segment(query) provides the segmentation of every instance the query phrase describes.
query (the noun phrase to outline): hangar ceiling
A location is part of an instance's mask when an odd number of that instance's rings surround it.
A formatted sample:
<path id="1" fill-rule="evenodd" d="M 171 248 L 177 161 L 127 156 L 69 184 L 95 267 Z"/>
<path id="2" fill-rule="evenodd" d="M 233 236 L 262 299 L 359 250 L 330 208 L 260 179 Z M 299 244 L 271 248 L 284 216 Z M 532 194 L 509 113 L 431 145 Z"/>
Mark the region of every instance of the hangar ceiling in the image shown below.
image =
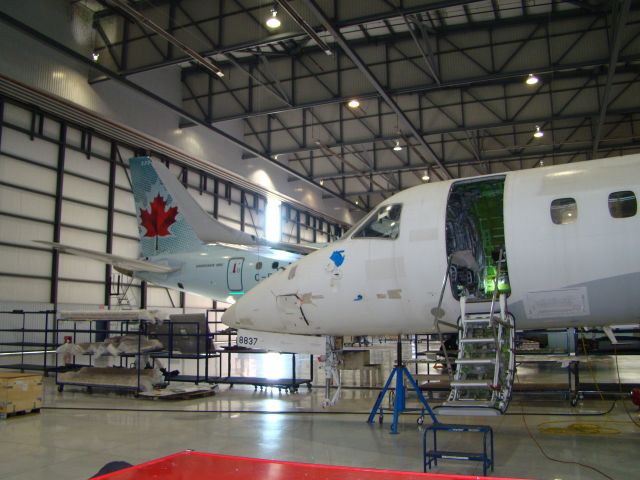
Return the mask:
<path id="1" fill-rule="evenodd" d="M 369 0 L 277 0 L 273 3 L 260 0 L 72 0 L 72 6 L 92 12 L 95 48 L 102 70 L 91 82 L 108 81 L 104 68 L 122 77 L 177 64 L 181 69 L 183 129 L 197 123 L 214 126 L 226 120 L 241 119 L 244 125 L 243 143 L 249 146 L 246 157 L 258 155 L 287 168 L 292 182 L 308 181 L 366 210 L 399 190 L 424 182 L 500 172 L 623 154 L 638 151 L 640 100 L 640 2 L 627 0 L 602 1 L 494 0 L 479 1 Z M 282 24 L 275 30 L 264 25 L 275 9 Z M 540 80 L 531 86 L 525 82 L 531 73 Z M 351 109 L 346 103 L 357 98 L 359 106 Z M 532 136 L 537 129 L 545 134 L 541 137 Z"/>

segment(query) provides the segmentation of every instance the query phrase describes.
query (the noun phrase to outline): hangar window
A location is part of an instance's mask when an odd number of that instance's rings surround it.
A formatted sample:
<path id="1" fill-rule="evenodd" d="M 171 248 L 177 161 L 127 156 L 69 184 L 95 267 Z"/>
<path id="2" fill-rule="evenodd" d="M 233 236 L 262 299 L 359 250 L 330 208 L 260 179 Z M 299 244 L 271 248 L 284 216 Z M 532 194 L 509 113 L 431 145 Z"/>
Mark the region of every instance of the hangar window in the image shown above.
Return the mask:
<path id="1" fill-rule="evenodd" d="M 635 194 L 631 191 L 620 191 L 611 193 L 608 198 L 608 205 L 611 216 L 615 218 L 625 218 L 635 216 L 637 212 L 637 203 Z"/>
<path id="2" fill-rule="evenodd" d="M 399 204 L 381 206 L 356 232 L 352 238 L 383 238 L 394 239 L 398 237 L 400 224 L 400 220 L 402 205 Z"/>
<path id="3" fill-rule="evenodd" d="M 571 224 L 576 222 L 578 214 L 577 204 L 574 198 L 560 198 L 552 201 L 550 211 L 552 220 L 554 224 Z"/>

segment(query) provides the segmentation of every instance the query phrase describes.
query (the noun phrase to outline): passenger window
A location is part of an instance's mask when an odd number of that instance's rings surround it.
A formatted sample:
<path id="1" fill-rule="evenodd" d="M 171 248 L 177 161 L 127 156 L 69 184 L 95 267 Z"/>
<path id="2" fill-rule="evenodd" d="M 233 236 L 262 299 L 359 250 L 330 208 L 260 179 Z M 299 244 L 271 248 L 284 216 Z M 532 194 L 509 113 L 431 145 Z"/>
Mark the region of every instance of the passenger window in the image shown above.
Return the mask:
<path id="1" fill-rule="evenodd" d="M 394 205 L 387 205 L 380 208 L 377 211 L 360 229 L 356 231 L 352 238 L 383 238 L 394 239 L 398 237 L 399 233 L 401 210 L 402 207 L 399 203 Z"/>
<path id="2" fill-rule="evenodd" d="M 610 194 L 608 198 L 608 205 L 610 214 L 614 218 L 625 218 L 635 216 L 637 211 L 637 203 L 635 194 L 631 191 L 618 191 Z"/>
<path id="3" fill-rule="evenodd" d="M 552 220 L 554 224 L 571 224 L 576 222 L 578 213 L 576 201 L 572 198 L 560 198 L 552 201 L 550 211 Z"/>
<path id="4" fill-rule="evenodd" d="M 272 269 L 277 270 L 279 266 L 279 262 L 273 262 L 272 265 Z"/>
<path id="5" fill-rule="evenodd" d="M 256 264 L 256 270 L 261 270 L 262 266 L 262 262 L 260 261 L 259 260 Z"/>

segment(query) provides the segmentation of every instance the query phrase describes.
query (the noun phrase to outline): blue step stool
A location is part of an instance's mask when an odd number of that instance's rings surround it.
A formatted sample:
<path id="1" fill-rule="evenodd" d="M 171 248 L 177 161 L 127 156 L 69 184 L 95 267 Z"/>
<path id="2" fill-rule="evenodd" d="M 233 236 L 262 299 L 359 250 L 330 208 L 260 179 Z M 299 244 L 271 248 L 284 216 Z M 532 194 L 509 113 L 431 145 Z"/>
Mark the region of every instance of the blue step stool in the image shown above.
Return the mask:
<path id="1" fill-rule="evenodd" d="M 494 461 L 493 432 L 491 427 L 486 425 L 474 425 L 446 424 L 438 422 L 434 422 L 433 424 L 425 428 L 423 440 L 424 464 L 424 472 L 431 468 L 431 465 L 437 465 L 439 459 L 446 459 L 476 461 L 482 462 L 483 466 L 483 476 L 486 476 L 488 467 L 494 471 Z M 469 432 L 482 434 L 482 452 L 467 452 L 442 450 L 438 450 L 437 433 L 442 431 L 463 433 Z M 433 437 L 432 447 L 429 446 L 429 437 Z M 487 436 L 489 439 L 489 446 L 487 446 Z"/>

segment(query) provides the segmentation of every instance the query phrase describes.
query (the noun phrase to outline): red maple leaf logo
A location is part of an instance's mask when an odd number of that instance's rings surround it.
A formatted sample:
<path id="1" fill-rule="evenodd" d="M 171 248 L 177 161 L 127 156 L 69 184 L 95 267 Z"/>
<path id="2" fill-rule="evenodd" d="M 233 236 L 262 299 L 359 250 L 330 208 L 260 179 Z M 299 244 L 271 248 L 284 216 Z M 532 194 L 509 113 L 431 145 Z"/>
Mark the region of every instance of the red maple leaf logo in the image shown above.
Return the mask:
<path id="1" fill-rule="evenodd" d="M 173 207 L 166 210 L 166 201 L 158 194 L 151 203 L 149 211 L 141 209 L 141 224 L 146 230 L 145 237 L 162 237 L 170 235 L 169 228 L 175 222 L 178 211 L 177 207 Z"/>

